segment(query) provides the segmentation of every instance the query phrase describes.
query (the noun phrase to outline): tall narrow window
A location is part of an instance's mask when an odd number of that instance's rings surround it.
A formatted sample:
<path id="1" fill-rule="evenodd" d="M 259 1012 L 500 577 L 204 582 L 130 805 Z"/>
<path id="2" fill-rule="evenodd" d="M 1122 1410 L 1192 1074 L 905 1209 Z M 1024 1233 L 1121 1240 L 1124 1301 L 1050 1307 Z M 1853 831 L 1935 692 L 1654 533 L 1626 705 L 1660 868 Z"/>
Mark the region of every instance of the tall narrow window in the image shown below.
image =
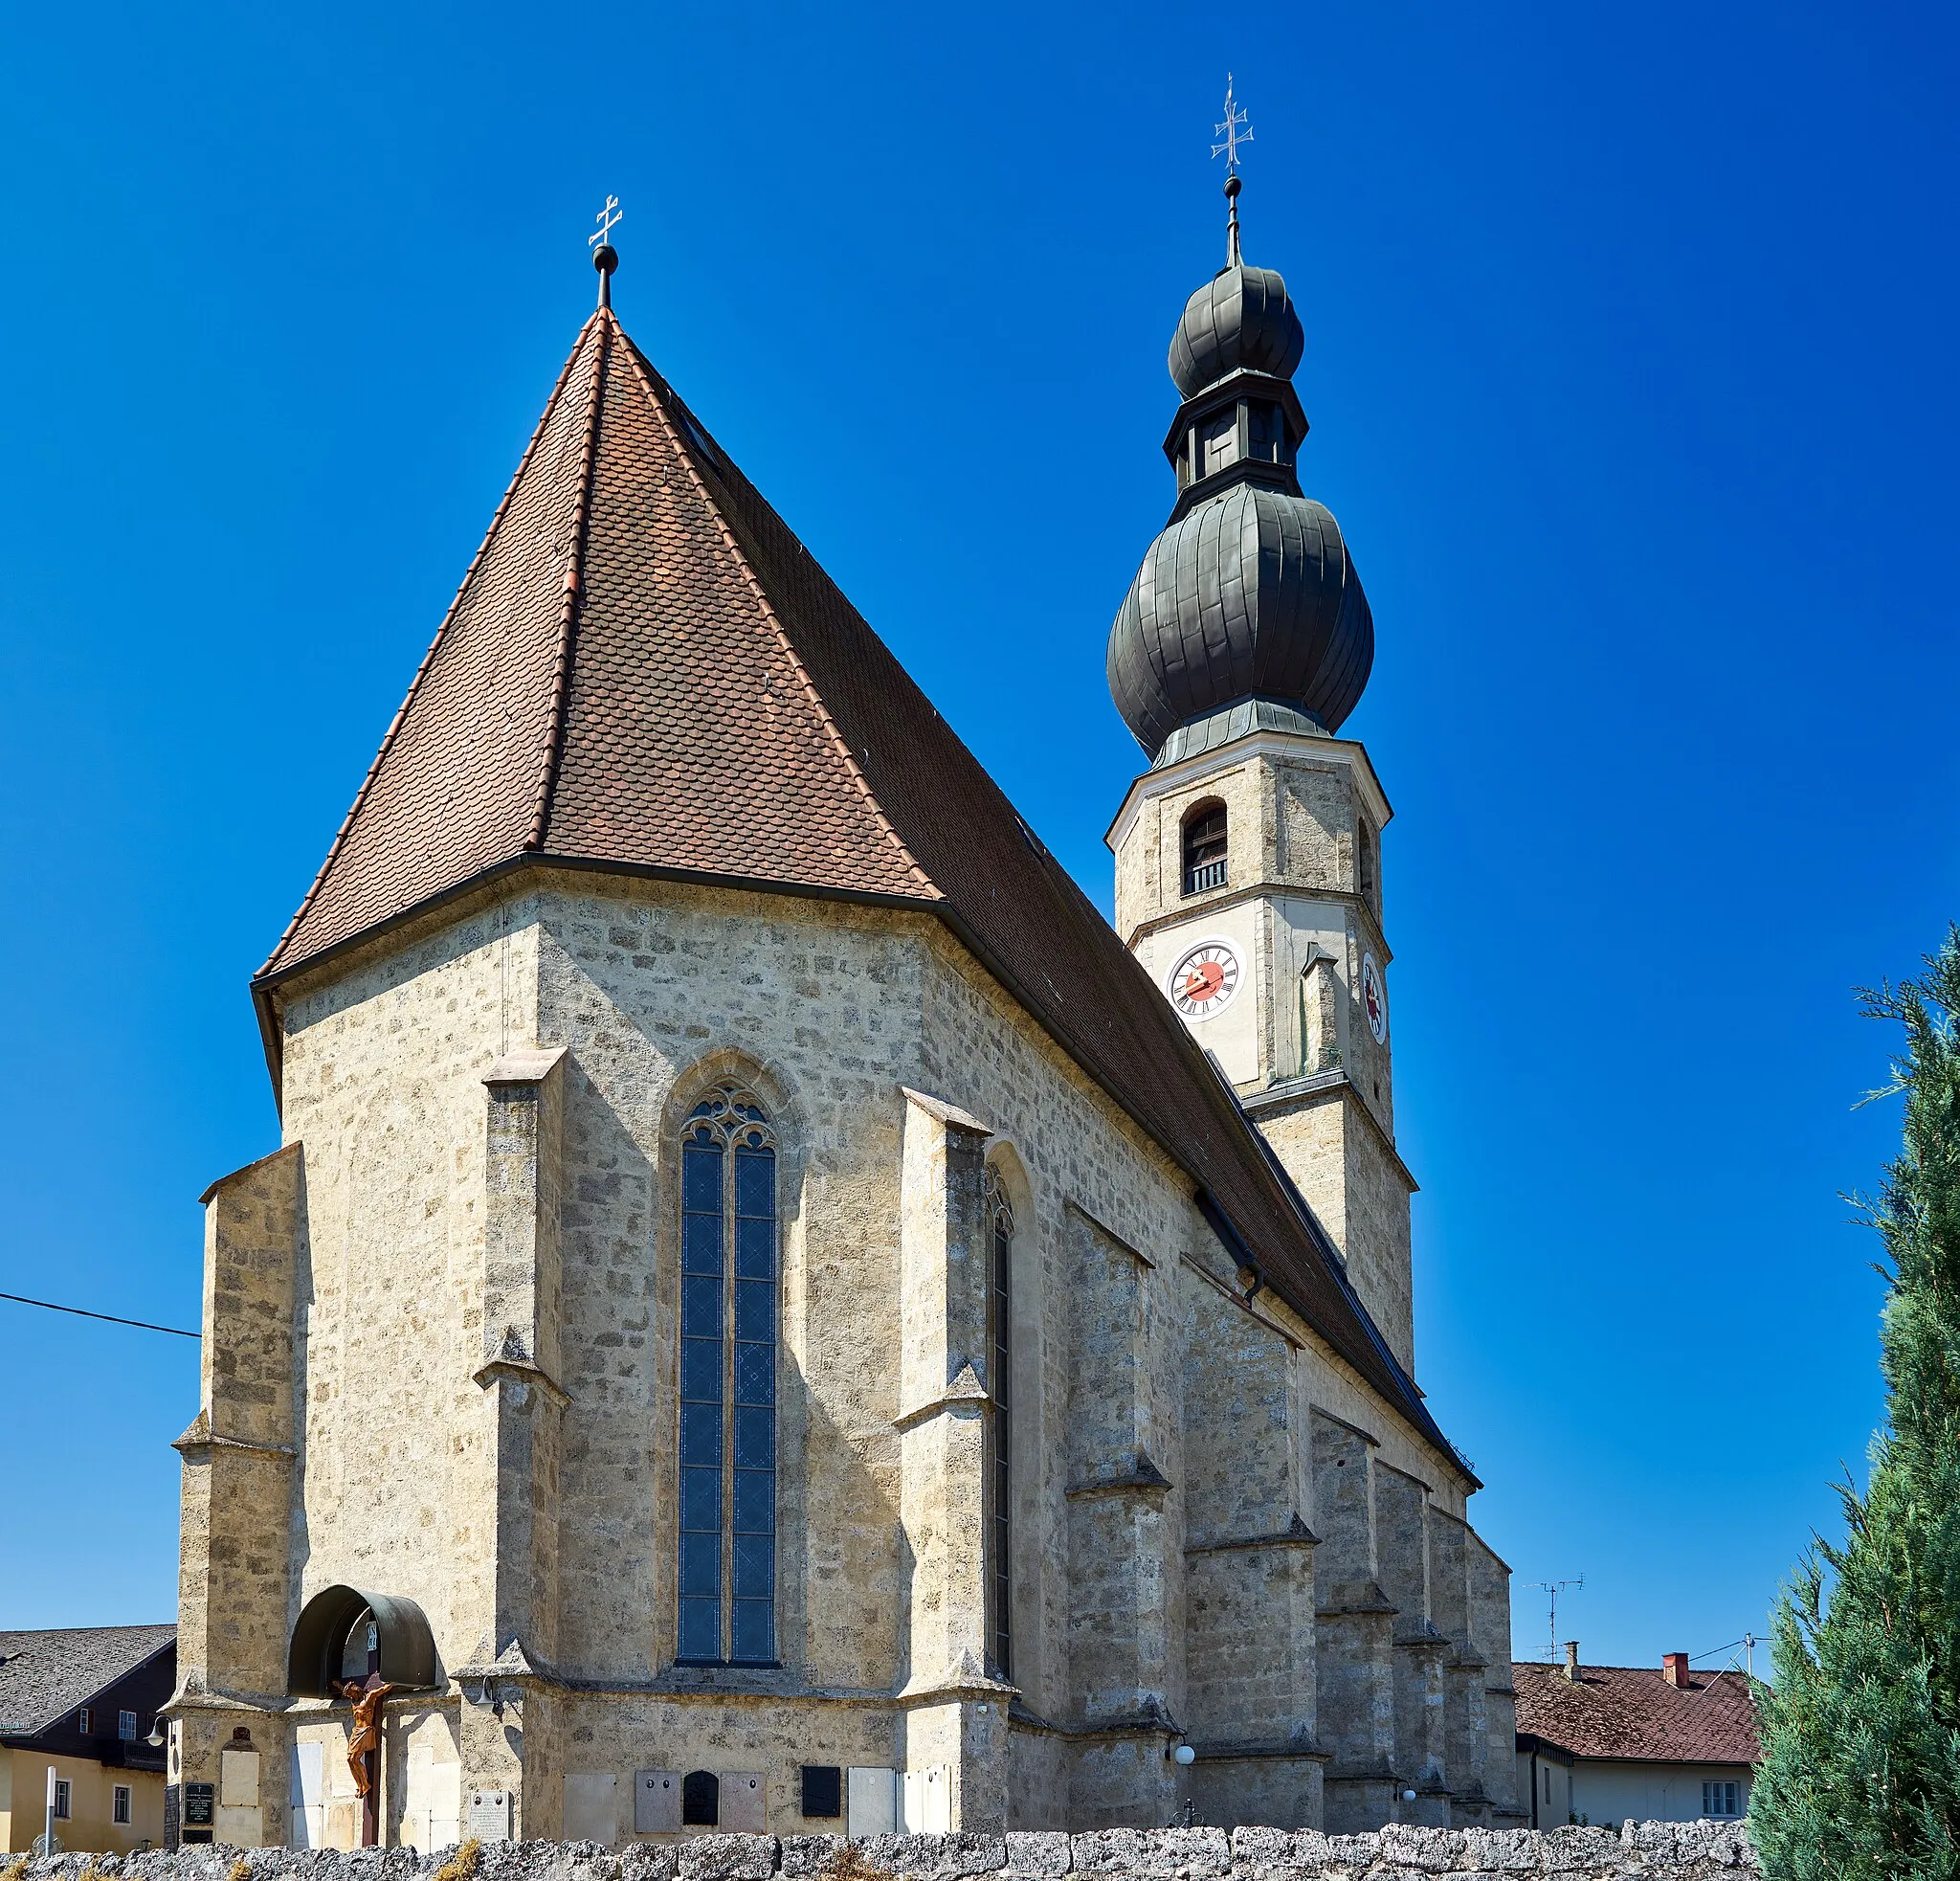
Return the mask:
<path id="1" fill-rule="evenodd" d="M 990 1243 L 989 1294 L 990 1387 L 993 1401 L 988 1463 L 987 1576 L 991 1643 L 994 1673 L 1004 1680 L 1012 1675 L 1012 1260 L 1013 1226 L 1012 1209 L 991 1165 L 985 1173 L 984 1202 Z"/>
<path id="2" fill-rule="evenodd" d="M 1224 804 L 1214 802 L 1199 806 L 1188 815 L 1183 827 L 1183 893 L 1187 896 L 1224 886 L 1227 879 L 1227 813 Z"/>
<path id="3" fill-rule="evenodd" d="M 776 1151 L 768 1120 L 751 1093 L 725 1083 L 695 1108 L 682 1131 L 682 1228 L 680 1264 L 679 1659 L 696 1663 L 767 1664 L 774 1661 L 777 1271 Z"/>

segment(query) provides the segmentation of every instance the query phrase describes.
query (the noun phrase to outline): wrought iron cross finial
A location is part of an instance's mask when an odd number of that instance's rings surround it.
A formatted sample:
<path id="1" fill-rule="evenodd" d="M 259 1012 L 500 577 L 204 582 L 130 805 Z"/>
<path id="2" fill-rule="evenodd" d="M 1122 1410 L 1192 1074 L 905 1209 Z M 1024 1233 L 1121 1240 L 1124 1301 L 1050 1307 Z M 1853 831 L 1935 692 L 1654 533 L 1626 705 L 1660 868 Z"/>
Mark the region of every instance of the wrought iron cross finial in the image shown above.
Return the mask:
<path id="1" fill-rule="evenodd" d="M 1238 150 L 1240 146 L 1254 141 L 1254 133 L 1247 120 L 1247 111 L 1236 104 L 1233 77 L 1229 72 L 1225 103 L 1225 120 L 1214 126 L 1214 134 L 1224 140 L 1212 146 L 1212 155 L 1214 159 L 1222 154 L 1228 159 L 1228 174 L 1236 174 L 1239 164 Z"/>
<path id="2" fill-rule="evenodd" d="M 589 248 L 609 242 L 611 229 L 624 216 L 619 208 L 619 200 L 615 195 L 608 194 L 604 208 L 594 216 L 599 225 L 598 232 L 589 237 Z"/>

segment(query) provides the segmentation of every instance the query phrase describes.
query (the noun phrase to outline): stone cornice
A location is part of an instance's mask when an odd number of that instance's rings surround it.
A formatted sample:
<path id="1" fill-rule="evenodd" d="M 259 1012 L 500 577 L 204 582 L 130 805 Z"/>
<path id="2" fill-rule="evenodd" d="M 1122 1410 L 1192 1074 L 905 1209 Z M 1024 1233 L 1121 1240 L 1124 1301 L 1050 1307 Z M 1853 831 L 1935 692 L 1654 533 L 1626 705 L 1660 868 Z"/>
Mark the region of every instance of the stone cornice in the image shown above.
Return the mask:
<path id="1" fill-rule="evenodd" d="M 1285 1530 L 1270 1534 L 1227 1539 L 1187 1547 L 1182 1551 L 1187 1559 L 1201 1556 L 1231 1552 L 1267 1550 L 1281 1548 L 1312 1548 L 1320 1541 L 1296 1512 Z"/>
<path id="2" fill-rule="evenodd" d="M 1123 1495 L 1160 1496 L 1169 1492 L 1173 1486 L 1147 1456 L 1140 1452 L 1133 1469 L 1119 1476 L 1088 1479 L 1067 1486 L 1063 1493 L 1068 1500 L 1083 1500 L 1102 1496 Z"/>
<path id="3" fill-rule="evenodd" d="M 1322 770 L 1353 769 L 1362 780 L 1363 793 L 1380 829 L 1394 816 L 1363 744 L 1332 735 L 1264 728 L 1136 777 L 1105 835 L 1105 844 L 1114 850 L 1121 844 L 1144 799 L 1176 789 L 1184 789 L 1238 767 L 1251 758 L 1265 756 L 1315 762 Z"/>
<path id="4" fill-rule="evenodd" d="M 971 1363 L 968 1361 L 938 1397 L 902 1411 L 891 1420 L 893 1428 L 902 1431 L 908 1430 L 935 1416 L 947 1412 L 957 1415 L 969 1415 L 992 1405 L 994 1400 L 980 1382 Z"/>
<path id="5" fill-rule="evenodd" d="M 1399 1153 L 1396 1146 L 1345 1067 L 1337 1066 L 1239 1096 L 1241 1106 L 1256 1123 L 1264 1114 L 1335 1094 L 1343 1094 L 1365 1120 L 1370 1131 L 1412 1194 L 1420 1192 L 1420 1185 Z"/>
<path id="6" fill-rule="evenodd" d="M 297 1457 L 297 1449 L 291 1445 L 261 1444 L 213 1433 L 211 1428 L 208 1411 L 200 1410 L 190 1426 L 169 1445 L 189 1461 L 203 1453 L 222 1451 L 252 1456 L 272 1461 L 291 1462 Z"/>

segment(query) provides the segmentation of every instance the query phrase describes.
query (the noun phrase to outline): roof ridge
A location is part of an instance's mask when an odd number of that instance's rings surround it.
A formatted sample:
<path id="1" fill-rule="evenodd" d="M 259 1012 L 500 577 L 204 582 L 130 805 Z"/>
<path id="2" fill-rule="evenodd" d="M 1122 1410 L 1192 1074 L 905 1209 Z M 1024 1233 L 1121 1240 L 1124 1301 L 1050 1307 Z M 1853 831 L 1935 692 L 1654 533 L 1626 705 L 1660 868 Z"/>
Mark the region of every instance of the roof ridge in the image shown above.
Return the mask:
<path id="1" fill-rule="evenodd" d="M 628 360 L 694 488 L 698 492 L 764 618 L 768 621 L 817 717 L 819 723 L 857 789 L 904 864 L 932 899 L 943 900 L 944 895 L 902 840 L 873 790 L 775 610 L 764 587 L 665 410 L 661 396 L 653 384 L 653 371 L 610 306 L 603 311 L 625 347 Z"/>
<path id="2" fill-rule="evenodd" d="M 515 494 L 560 401 L 584 338 L 600 317 L 596 311 L 584 323 L 509 482 L 402 701 L 310 886 L 272 951 L 253 977 L 258 978 L 271 970 L 314 904 L 345 841 L 417 697 L 436 653 L 502 524 Z"/>
<path id="3" fill-rule="evenodd" d="M 596 460 L 596 450 L 612 330 L 618 323 L 610 319 L 610 307 L 595 313 L 600 340 L 594 350 L 577 496 L 573 514 L 569 560 L 565 571 L 558 651 L 529 838 L 524 846 L 529 852 L 544 849 L 553 792 L 560 771 L 582 586 L 582 570 L 589 530 Z"/>

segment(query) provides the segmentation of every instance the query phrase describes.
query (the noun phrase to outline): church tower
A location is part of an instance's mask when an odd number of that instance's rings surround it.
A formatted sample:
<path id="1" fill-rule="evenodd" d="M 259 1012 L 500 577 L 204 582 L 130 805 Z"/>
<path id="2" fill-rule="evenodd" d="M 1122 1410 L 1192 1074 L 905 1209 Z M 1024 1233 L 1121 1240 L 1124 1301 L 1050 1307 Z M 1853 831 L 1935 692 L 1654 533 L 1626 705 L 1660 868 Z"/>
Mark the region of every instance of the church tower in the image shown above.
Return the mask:
<path id="1" fill-rule="evenodd" d="M 1391 808 L 1363 746 L 1337 734 L 1362 694 L 1374 656 L 1371 613 L 1334 516 L 1302 492 L 1295 457 L 1309 429 L 1291 378 L 1303 354 L 1303 329 L 1280 274 L 1241 260 L 1236 175 L 1229 179 L 1228 265 L 1191 297 L 1171 340 L 1169 367 L 1182 399 L 1163 447 L 1178 481 L 1171 517 L 1146 554 L 1110 632 L 1107 676 L 1116 705 L 1149 758 L 1112 825 L 1118 931 L 1185 1020 L 1341 1249 L 1348 1278 L 1404 1370 L 1414 1374 L 1409 1204 L 1414 1183 L 1395 1148 L 1380 846 Z"/>

